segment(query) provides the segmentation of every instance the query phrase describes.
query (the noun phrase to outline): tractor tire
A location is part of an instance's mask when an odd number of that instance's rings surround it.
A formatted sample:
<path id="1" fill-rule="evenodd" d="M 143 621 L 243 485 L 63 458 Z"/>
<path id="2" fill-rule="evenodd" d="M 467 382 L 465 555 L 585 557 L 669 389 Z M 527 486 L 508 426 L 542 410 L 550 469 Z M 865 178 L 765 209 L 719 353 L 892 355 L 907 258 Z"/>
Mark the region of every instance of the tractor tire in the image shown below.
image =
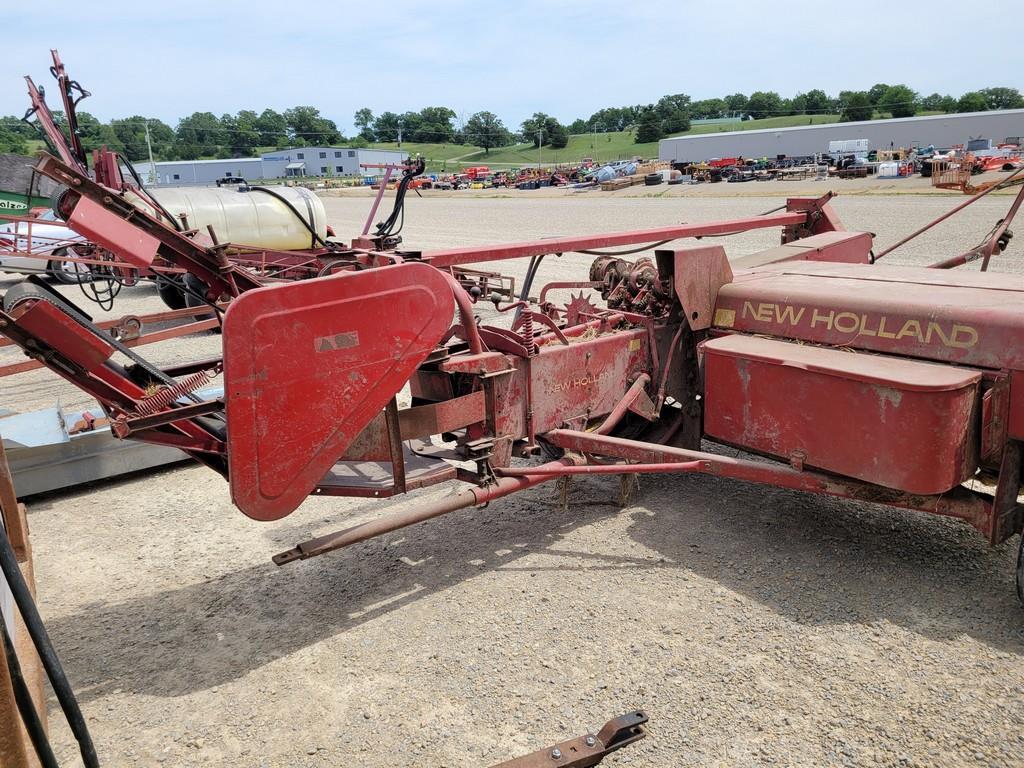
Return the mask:
<path id="1" fill-rule="evenodd" d="M 661 184 L 663 180 L 661 174 L 656 173 L 652 173 L 645 176 L 644 181 L 645 186 L 653 186 Z"/>
<path id="2" fill-rule="evenodd" d="M 187 308 L 186 296 L 177 278 L 165 277 L 161 277 L 157 282 L 159 296 L 165 305 L 172 310 L 177 310 Z"/>

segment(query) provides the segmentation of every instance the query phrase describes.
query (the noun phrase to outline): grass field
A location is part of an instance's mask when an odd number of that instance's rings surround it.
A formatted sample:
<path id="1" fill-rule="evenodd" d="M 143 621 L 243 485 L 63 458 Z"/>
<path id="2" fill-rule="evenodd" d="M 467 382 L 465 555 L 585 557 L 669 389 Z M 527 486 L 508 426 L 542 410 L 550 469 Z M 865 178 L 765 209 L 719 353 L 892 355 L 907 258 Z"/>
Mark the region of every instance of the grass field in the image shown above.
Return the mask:
<path id="1" fill-rule="evenodd" d="M 571 135 L 567 146 L 557 150 L 547 147 L 538 150 L 528 143 L 493 149 L 489 153 L 480 147 L 447 143 L 427 143 L 403 142 L 401 149 L 414 156 L 418 154 L 425 158 L 428 172 L 456 171 L 464 167 L 484 164 L 498 169 L 541 164 L 546 165 L 577 162 L 585 157 L 590 157 L 599 163 L 636 157 L 651 158 L 657 156 L 658 142 L 636 144 L 632 130 L 592 134 Z M 784 128 L 835 123 L 839 121 L 839 114 L 826 115 L 794 115 L 722 124 L 695 125 L 688 131 L 673 136 L 693 135 L 734 131 Z M 370 148 L 395 150 L 400 148 L 394 141 L 371 144 Z M 876 118 L 890 117 L 880 113 Z M 927 112 L 918 114 L 938 114 Z"/>
<path id="2" fill-rule="evenodd" d="M 597 163 L 636 157 L 653 157 L 657 155 L 658 142 L 636 144 L 632 131 L 591 134 L 571 135 L 567 147 L 556 150 L 546 147 L 538 150 L 529 143 L 494 149 L 487 153 L 482 149 L 464 145 L 424 144 L 404 143 L 402 148 L 413 154 L 420 153 L 427 159 L 428 171 L 452 170 L 460 166 L 484 164 L 500 168 L 527 165 L 577 162 L 584 157 L 592 157 Z M 724 124 L 696 125 L 688 132 L 673 135 L 691 135 L 730 131 L 780 128 L 838 122 L 840 115 L 796 115 Z M 380 148 L 397 149 L 395 142 L 372 145 Z"/>

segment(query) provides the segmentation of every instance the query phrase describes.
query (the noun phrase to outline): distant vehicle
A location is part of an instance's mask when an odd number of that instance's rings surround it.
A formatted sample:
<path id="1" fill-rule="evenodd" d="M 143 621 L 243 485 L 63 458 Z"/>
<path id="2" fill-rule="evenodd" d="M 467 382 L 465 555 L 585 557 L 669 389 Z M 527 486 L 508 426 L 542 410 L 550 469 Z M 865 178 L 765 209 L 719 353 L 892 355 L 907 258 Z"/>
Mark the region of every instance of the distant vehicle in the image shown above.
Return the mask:
<path id="1" fill-rule="evenodd" d="M 245 179 L 240 177 L 228 176 L 216 180 L 216 184 L 218 187 L 228 185 L 246 185 L 247 183 Z"/>
<path id="2" fill-rule="evenodd" d="M 67 261 L 63 257 L 76 255 L 76 247 L 87 242 L 83 237 L 69 228 L 50 209 L 40 214 L 30 223 L 23 220 L 10 222 L 0 225 L 0 272 L 27 274 L 35 273 L 49 274 L 61 283 L 72 284 L 87 282 L 91 279 L 91 271 L 88 266 L 74 261 Z M 10 255 L 11 251 L 32 254 L 32 256 Z M 50 256 L 45 261 L 41 256 Z"/>
<path id="3" fill-rule="evenodd" d="M 490 170 L 488 166 L 478 166 L 476 167 L 469 167 L 464 169 L 464 174 L 473 180 L 487 176 L 490 174 Z"/>

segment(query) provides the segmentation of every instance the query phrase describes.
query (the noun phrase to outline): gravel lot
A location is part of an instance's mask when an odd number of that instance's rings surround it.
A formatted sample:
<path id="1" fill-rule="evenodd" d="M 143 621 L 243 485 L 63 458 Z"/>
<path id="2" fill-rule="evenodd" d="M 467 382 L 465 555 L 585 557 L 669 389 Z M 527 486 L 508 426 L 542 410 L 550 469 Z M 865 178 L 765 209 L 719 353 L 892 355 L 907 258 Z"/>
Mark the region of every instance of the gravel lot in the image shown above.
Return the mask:
<path id="1" fill-rule="evenodd" d="M 251 522 L 231 506 L 225 484 L 209 470 L 184 467 L 29 501 L 42 609 L 108 766 L 485 766 L 598 726 L 609 717 L 639 706 L 651 713 L 650 737 L 605 762 L 617 766 L 904 765 L 1024 765 L 1024 614 L 1012 592 L 1016 539 L 991 549 L 967 526 L 950 520 L 701 477 L 642 477 L 639 497 L 621 509 L 615 478 L 586 478 L 573 483 L 568 511 L 562 511 L 550 486 L 452 515 L 310 561 L 277 569 L 268 558 L 299 541 L 443 494 L 443 488 L 391 505 L 363 500 L 312 499 L 291 517 L 273 524 Z M 442 196 L 409 199 L 405 244 L 425 248 L 730 218 L 774 208 L 780 198 L 521 196 L 506 199 Z M 875 231 L 882 247 L 961 200 L 955 196 L 842 196 L 834 203 L 848 228 Z M 1010 202 L 989 197 L 963 217 L 891 257 L 894 263 L 924 263 L 974 245 Z M 34 373 L 3 381 L 0 405 L 20 410 L 86 401 L 50 374 Z M 358 231 L 369 201 L 361 197 L 326 198 L 332 224 L 341 235 Z M 212 353 L 220 340 L 207 336 L 170 343 L 149 355 L 158 364 Z M 161 309 L 154 290 L 128 289 L 116 307 L 118 315 Z M 550 259 L 542 276 L 552 280 L 582 277 L 590 257 Z M 775 230 L 724 239 L 733 256 L 775 244 Z M 1016 241 L 994 268 L 1020 273 L 1023 247 Z M 56 719 L 51 730 L 64 760 L 75 752 L 70 736 Z"/>

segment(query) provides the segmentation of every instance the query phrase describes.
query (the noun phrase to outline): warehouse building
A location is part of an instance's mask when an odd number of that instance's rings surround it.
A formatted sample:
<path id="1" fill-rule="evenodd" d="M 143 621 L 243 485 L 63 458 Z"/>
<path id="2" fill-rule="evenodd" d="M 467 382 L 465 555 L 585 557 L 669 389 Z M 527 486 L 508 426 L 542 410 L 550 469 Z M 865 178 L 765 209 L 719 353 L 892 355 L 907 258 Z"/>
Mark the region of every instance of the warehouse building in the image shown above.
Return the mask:
<path id="1" fill-rule="evenodd" d="M 345 147 L 301 147 L 268 152 L 257 158 L 247 158 L 134 163 L 136 171 L 145 183 L 166 186 L 213 185 L 220 179 L 236 177 L 251 181 L 292 177 L 364 177 L 384 175 L 381 169 L 363 169 L 363 165 L 403 163 L 408 159 L 408 152 L 393 150 L 360 149 Z"/>
<path id="2" fill-rule="evenodd" d="M 265 162 L 284 163 L 282 176 L 312 176 L 316 177 L 339 176 L 373 176 L 382 175 L 383 171 L 379 169 L 364 169 L 363 165 L 396 164 L 404 163 L 408 157 L 408 153 L 397 150 L 360 149 L 345 147 L 302 147 L 266 153 L 261 157 Z"/>
<path id="3" fill-rule="evenodd" d="M 783 155 L 791 157 L 808 156 L 827 152 L 830 140 L 868 139 L 871 149 L 905 148 L 934 146 L 942 149 L 965 144 L 971 138 L 988 138 L 1000 143 L 1006 138 L 1024 136 L 1024 109 L 994 111 L 801 126 L 789 128 L 722 132 L 675 137 L 661 140 L 659 144 L 659 160 L 700 162 L 712 158 L 737 157 L 756 158 Z"/>

